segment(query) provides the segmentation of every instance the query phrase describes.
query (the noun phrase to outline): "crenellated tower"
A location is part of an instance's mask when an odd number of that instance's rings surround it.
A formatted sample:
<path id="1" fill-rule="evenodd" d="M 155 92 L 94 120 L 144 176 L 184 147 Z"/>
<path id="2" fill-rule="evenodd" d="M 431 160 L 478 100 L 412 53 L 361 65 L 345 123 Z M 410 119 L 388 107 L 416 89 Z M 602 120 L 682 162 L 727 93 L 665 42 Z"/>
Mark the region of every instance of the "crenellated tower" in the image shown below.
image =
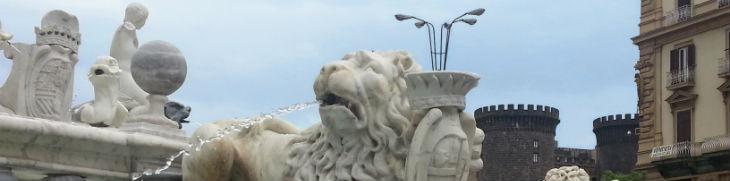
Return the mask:
<path id="1" fill-rule="evenodd" d="M 483 107 L 476 110 L 474 114 L 478 127 L 484 131 L 485 135 L 482 151 L 482 158 L 484 162 L 484 167 L 480 172 L 480 180 L 540 180 L 544 178 L 546 172 L 553 167 L 554 156 L 557 145 L 555 138 L 555 130 L 560 121 L 558 109 L 548 106 L 538 105 L 509 104 L 505 105 L 495 105 Z"/>
<path id="2" fill-rule="evenodd" d="M 629 173 L 634 169 L 636 162 L 636 155 L 638 147 L 638 136 L 636 132 L 639 125 L 638 114 L 617 114 L 596 118 L 593 122 L 593 132 L 595 133 L 597 141 L 596 150 L 598 159 L 597 170 L 599 174 L 608 171 L 623 173 Z"/>

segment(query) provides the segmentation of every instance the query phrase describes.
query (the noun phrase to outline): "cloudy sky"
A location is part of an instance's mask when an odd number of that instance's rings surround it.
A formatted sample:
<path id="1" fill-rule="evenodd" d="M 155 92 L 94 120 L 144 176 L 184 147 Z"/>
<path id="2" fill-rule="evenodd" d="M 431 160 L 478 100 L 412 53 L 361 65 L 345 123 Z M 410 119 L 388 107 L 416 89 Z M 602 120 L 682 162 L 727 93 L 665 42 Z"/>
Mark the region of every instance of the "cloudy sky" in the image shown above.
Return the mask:
<path id="1" fill-rule="evenodd" d="M 426 34 L 423 29 L 416 29 L 411 22 L 397 22 L 392 16 L 397 13 L 411 14 L 438 24 L 474 8 L 486 8 L 486 12 L 473 27 L 461 24 L 454 27 L 450 50 L 449 69 L 473 72 L 482 76 L 480 83 L 467 97 L 469 112 L 483 106 L 497 104 L 517 103 L 550 105 L 560 109 L 561 119 L 556 138 L 561 146 L 585 148 L 592 148 L 595 144 L 591 121 L 595 118 L 610 114 L 632 113 L 636 111 L 636 90 L 633 81 L 633 66 L 639 52 L 629 39 L 638 34 L 638 27 L 640 2 L 633 0 L 563 0 L 541 1 L 487 0 L 402 0 L 343 1 L 331 0 L 272 0 L 186 1 L 166 0 L 138 1 L 150 9 L 150 16 L 145 27 L 138 32 L 141 43 L 156 40 L 168 41 L 179 47 L 187 57 L 188 75 L 184 86 L 170 97 L 193 107 L 192 122 L 184 128 L 189 133 L 201 124 L 215 120 L 248 116 L 269 111 L 289 104 L 314 101 L 312 85 L 320 67 L 327 62 L 340 59 L 346 53 L 358 50 L 404 50 L 409 52 L 422 64 L 428 63 Z M 55 9 L 64 10 L 77 16 L 81 23 L 82 43 L 79 63 L 76 67 L 74 104 L 93 99 L 93 90 L 85 75 L 97 56 L 108 55 L 113 32 L 122 22 L 124 9 L 130 0 L 0 0 L 0 18 L 4 30 L 15 35 L 14 42 L 34 42 L 33 27 L 38 25 L 45 12 Z M 302 128 L 320 120 L 315 108 L 309 109 L 285 117 Z M 10 61 L 0 58 L 0 82 L 3 82 L 9 71 Z"/>

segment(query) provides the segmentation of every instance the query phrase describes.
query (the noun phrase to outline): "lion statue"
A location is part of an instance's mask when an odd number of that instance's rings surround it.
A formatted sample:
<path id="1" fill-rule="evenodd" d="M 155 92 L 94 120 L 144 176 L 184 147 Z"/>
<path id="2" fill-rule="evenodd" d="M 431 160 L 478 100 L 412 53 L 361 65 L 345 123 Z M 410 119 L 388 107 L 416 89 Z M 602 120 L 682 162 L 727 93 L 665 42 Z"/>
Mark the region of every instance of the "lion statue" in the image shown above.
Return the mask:
<path id="1" fill-rule="evenodd" d="M 406 161 L 410 141 L 419 119 L 426 115 L 426 111 L 411 111 L 406 93 L 405 75 L 409 73 L 420 72 L 420 66 L 414 63 L 406 52 L 381 52 L 359 51 L 345 56 L 342 60 L 329 63 L 322 68 L 314 84 L 314 92 L 320 104 L 319 111 L 322 122 L 302 131 L 298 131 L 295 127 L 288 123 L 274 118 L 263 121 L 241 131 L 205 145 L 183 158 L 183 181 L 277 181 L 281 180 L 302 181 L 334 180 L 393 181 L 405 180 Z M 201 126 L 190 138 L 195 140 L 213 137 L 223 128 L 240 123 L 236 121 L 224 120 Z M 481 140 L 472 140 L 472 148 L 481 147 Z M 474 122 L 473 118 L 464 113 L 463 120 Z M 478 148 L 476 160 L 481 164 Z M 483 139 L 483 136 L 470 136 L 475 139 Z"/>

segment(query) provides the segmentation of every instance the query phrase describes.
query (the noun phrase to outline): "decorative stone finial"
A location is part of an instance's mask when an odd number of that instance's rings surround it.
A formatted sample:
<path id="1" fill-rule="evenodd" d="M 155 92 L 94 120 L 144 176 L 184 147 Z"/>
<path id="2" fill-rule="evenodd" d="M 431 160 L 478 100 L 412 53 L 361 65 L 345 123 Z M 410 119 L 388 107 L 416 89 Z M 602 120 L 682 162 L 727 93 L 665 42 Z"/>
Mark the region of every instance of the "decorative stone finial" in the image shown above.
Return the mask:
<path id="1" fill-rule="evenodd" d="M 137 84 L 145 91 L 151 94 L 155 94 L 167 96 L 176 91 L 183 83 L 186 77 L 187 69 L 185 58 L 180 51 L 173 45 L 167 42 L 161 41 L 152 41 L 141 46 L 139 50 L 134 55 L 132 59 L 131 70 L 132 76 Z"/>
<path id="2" fill-rule="evenodd" d="M 59 45 L 70 49 L 77 53 L 81 41 L 80 39 L 81 35 L 79 32 L 79 24 L 78 20 L 75 16 L 60 10 L 53 10 L 44 16 L 41 22 L 41 27 L 36 27 L 35 29 L 37 45 Z"/>
<path id="3" fill-rule="evenodd" d="M 148 93 L 147 100 L 148 104 L 140 106 L 131 110 L 129 119 L 122 130 L 133 132 L 144 132 L 178 139 L 184 139 L 184 135 L 179 129 L 179 124 L 174 121 L 167 118 L 164 111 L 165 105 L 168 101 L 167 96 L 176 91 L 183 83 L 186 77 L 187 69 L 185 58 L 180 51 L 173 45 L 167 42 L 161 41 L 152 41 L 141 46 L 132 57 L 131 68 L 131 76 L 140 88 Z"/>

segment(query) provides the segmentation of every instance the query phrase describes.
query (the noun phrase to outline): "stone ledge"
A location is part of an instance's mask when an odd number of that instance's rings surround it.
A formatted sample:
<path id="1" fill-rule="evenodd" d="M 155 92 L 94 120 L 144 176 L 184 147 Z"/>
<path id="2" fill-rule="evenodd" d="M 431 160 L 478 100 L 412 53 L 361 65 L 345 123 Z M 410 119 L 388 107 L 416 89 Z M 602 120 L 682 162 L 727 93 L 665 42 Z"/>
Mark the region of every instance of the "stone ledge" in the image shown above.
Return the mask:
<path id="1" fill-rule="evenodd" d="M 114 128 L 98 128 L 79 123 L 61 122 L 0 113 L 0 165 L 29 169 L 33 169 L 42 173 L 73 173 L 81 176 L 103 178 L 103 180 L 128 180 L 133 172 L 140 172 L 151 163 L 160 163 L 160 167 L 169 156 L 176 153 L 186 147 L 187 143 L 183 140 L 169 139 L 158 136 L 138 133 L 127 133 Z M 169 174 L 180 174 L 180 161 L 179 159 L 174 162 Z"/>

